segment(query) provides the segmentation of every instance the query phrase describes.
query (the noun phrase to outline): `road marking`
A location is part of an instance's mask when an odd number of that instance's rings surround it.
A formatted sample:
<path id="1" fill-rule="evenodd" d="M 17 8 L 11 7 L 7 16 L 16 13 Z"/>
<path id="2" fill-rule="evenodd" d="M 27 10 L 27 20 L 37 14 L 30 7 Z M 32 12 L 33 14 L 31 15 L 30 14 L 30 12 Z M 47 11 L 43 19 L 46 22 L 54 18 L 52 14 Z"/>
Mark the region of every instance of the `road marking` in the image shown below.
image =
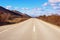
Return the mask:
<path id="1" fill-rule="evenodd" d="M 35 32 L 35 25 L 33 25 L 33 32 Z"/>
<path id="2" fill-rule="evenodd" d="M 9 30 L 11 30 L 17 27 L 13 27 L 11 28 L 10 28 L 0 32 L 0 34 Z"/>

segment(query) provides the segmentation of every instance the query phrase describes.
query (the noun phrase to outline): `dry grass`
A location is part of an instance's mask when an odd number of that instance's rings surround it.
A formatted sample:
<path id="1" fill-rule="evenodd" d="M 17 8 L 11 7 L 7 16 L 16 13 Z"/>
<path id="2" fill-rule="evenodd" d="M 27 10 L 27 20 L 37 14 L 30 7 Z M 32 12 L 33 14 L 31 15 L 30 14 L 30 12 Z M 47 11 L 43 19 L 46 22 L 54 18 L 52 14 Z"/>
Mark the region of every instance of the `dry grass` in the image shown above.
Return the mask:
<path id="1" fill-rule="evenodd" d="M 0 26 L 12 24 L 15 24 L 26 20 L 30 18 L 15 18 L 11 20 L 7 20 L 7 22 L 0 22 Z"/>
<path id="2" fill-rule="evenodd" d="M 16 18 L 12 20 L 8 20 L 9 23 L 18 23 L 28 19 L 29 18 Z"/>
<path id="3" fill-rule="evenodd" d="M 57 15 L 53 14 L 55 15 L 45 16 L 45 15 L 38 17 L 38 18 L 50 23 L 60 26 L 60 15 Z"/>

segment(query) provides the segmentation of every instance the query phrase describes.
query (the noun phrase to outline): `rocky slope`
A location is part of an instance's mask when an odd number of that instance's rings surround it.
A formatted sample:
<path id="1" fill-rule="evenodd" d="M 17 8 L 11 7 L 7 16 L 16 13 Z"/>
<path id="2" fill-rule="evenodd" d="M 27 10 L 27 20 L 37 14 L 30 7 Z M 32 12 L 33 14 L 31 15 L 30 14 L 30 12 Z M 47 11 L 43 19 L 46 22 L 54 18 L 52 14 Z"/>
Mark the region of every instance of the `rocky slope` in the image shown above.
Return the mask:
<path id="1" fill-rule="evenodd" d="M 1 6 L 0 7 L 0 25 L 5 24 L 13 23 L 17 23 L 23 20 L 25 20 L 29 18 L 32 18 L 26 14 L 24 14 L 18 11 L 14 10 L 15 11 L 9 10 Z"/>

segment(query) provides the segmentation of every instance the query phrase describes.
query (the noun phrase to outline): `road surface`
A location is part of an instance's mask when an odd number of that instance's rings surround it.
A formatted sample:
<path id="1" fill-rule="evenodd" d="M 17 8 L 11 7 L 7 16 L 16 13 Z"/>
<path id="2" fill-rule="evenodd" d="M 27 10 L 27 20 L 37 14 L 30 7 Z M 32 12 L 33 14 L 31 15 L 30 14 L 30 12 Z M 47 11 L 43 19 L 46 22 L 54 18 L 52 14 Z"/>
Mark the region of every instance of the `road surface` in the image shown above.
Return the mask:
<path id="1" fill-rule="evenodd" d="M 11 25 L 1 26 L 0 31 L 0 40 L 60 40 L 60 28 L 57 28 L 59 27 L 45 22 L 41 20 L 34 18 L 30 18 L 32 19 L 29 19 L 23 22 Z"/>

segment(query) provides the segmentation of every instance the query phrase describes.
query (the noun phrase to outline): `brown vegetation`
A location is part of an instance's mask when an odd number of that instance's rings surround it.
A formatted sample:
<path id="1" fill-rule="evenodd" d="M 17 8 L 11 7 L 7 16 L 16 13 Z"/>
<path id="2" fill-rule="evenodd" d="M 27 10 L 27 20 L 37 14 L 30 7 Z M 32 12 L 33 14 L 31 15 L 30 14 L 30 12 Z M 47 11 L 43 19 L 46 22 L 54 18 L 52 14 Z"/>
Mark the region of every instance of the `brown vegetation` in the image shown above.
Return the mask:
<path id="1" fill-rule="evenodd" d="M 0 6 L 0 26 L 3 25 L 11 24 L 16 23 L 17 23 L 21 22 L 30 18 L 31 17 L 26 14 L 24 14 L 15 10 L 16 11 L 12 11 L 4 8 Z"/>
<path id="2" fill-rule="evenodd" d="M 38 18 L 51 23 L 56 25 L 60 26 L 60 15 L 54 14 L 53 15 L 45 16 L 47 15 L 39 16 Z"/>

